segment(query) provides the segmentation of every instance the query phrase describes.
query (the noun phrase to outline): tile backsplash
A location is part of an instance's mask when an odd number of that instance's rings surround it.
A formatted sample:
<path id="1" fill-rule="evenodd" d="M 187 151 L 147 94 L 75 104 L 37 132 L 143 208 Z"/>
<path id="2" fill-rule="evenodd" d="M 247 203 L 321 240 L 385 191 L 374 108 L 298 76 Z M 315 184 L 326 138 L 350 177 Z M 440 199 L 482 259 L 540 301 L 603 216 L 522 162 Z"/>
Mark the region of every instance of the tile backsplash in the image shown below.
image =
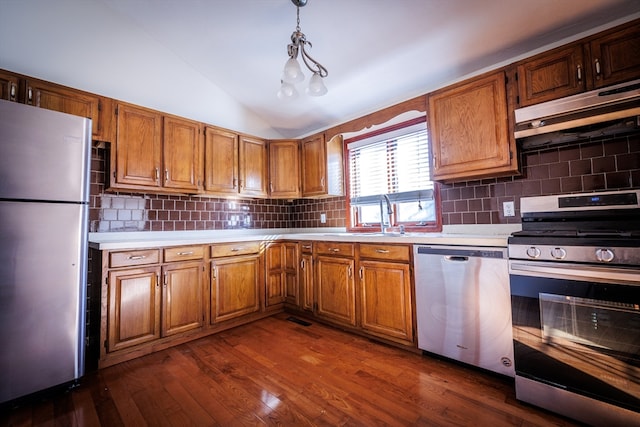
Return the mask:
<path id="1" fill-rule="evenodd" d="M 565 193 L 640 188 L 640 131 L 625 136 L 594 138 L 588 141 L 520 152 L 522 176 L 486 179 L 441 185 L 443 225 L 466 224 L 503 224 L 520 222 L 519 197 Z M 200 230 L 254 228 L 261 229 L 280 228 L 345 227 L 346 198 L 285 200 L 267 199 L 229 199 L 194 196 L 113 193 L 105 191 L 104 183 L 106 150 L 94 147 L 92 155 L 90 230 L 95 232 Z M 515 201 L 516 217 L 504 217 L 501 204 L 506 201 Z M 323 212 L 326 217 L 326 223 L 319 221 Z"/>

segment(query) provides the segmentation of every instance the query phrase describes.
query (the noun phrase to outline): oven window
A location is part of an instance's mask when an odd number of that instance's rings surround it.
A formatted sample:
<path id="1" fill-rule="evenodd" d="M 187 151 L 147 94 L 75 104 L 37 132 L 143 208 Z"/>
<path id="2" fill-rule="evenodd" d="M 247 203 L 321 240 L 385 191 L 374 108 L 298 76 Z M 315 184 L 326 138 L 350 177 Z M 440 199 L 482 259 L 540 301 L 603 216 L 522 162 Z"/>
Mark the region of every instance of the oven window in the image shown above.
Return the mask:
<path id="1" fill-rule="evenodd" d="M 587 350 L 595 348 L 618 353 L 635 355 L 640 353 L 640 304 L 621 303 L 578 297 L 545 293 L 539 293 L 542 338 L 546 342 Z"/>

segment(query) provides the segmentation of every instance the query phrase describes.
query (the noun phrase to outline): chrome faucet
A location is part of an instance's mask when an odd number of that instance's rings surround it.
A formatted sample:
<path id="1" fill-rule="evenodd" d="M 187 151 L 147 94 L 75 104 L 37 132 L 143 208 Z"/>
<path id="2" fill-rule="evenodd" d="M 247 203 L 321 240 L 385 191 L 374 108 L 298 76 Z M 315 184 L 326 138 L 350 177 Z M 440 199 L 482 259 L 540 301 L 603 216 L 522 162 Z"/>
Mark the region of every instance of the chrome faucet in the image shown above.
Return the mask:
<path id="1" fill-rule="evenodd" d="M 386 203 L 387 211 L 387 216 L 389 227 L 391 224 L 391 216 L 393 212 L 392 206 L 388 195 L 384 194 L 380 197 L 379 205 L 380 207 L 380 223 L 381 233 L 384 234 L 386 233 L 385 228 L 385 223 L 384 221 L 385 217 L 384 213 L 383 202 Z"/>

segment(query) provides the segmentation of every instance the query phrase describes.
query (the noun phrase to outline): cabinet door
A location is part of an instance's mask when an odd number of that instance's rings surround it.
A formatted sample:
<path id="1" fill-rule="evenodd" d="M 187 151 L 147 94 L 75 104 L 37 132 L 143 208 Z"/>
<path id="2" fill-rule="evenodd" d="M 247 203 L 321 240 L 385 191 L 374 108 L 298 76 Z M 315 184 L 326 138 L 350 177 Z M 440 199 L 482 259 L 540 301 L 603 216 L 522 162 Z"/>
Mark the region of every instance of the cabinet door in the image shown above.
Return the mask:
<path id="1" fill-rule="evenodd" d="M 299 145 L 298 141 L 271 141 L 269 144 L 269 180 L 270 184 L 269 193 L 272 198 L 300 198 L 300 172 Z"/>
<path id="2" fill-rule="evenodd" d="M 240 151 L 239 155 L 240 167 L 240 194 L 249 196 L 264 197 L 268 196 L 267 186 L 268 178 L 268 160 L 267 145 L 266 141 L 246 137 L 242 137 L 240 143 Z"/>
<path id="3" fill-rule="evenodd" d="M 361 327 L 371 333 L 400 342 L 413 343 L 411 282 L 409 264 L 375 261 L 361 261 L 359 272 L 361 295 Z"/>
<path id="4" fill-rule="evenodd" d="M 25 103 L 38 107 L 79 116 L 92 119 L 92 135 L 94 140 L 111 140 L 107 137 L 109 130 L 111 108 L 104 108 L 101 104 L 101 97 L 87 93 L 56 85 L 51 83 L 34 80 L 29 80 L 27 84 L 25 98 Z"/>
<path id="5" fill-rule="evenodd" d="M 327 319 L 335 321 L 352 326 L 356 326 L 355 301 L 355 283 L 353 275 L 354 263 L 354 259 L 335 257 L 317 256 L 317 279 L 316 284 L 317 307 L 316 314 Z"/>
<path id="6" fill-rule="evenodd" d="M 239 192 L 238 185 L 238 135 L 234 133 L 208 127 L 205 132 L 205 191 L 218 194 L 236 194 Z"/>
<path id="7" fill-rule="evenodd" d="M 218 322 L 231 319 L 259 311 L 260 307 L 259 287 L 260 273 L 259 275 L 260 261 L 258 255 L 251 255 L 212 260 L 211 281 L 211 322 Z"/>
<path id="8" fill-rule="evenodd" d="M 302 140 L 301 144 L 302 174 L 302 197 L 308 197 L 322 195 L 326 194 L 326 160 L 327 156 L 324 135 L 321 134 Z"/>
<path id="9" fill-rule="evenodd" d="M 198 122 L 172 117 L 164 117 L 164 126 L 163 150 L 164 158 L 164 187 L 185 190 L 196 193 L 201 188 L 202 176 L 202 160 L 203 155 L 201 135 L 201 126 Z"/>
<path id="10" fill-rule="evenodd" d="M 197 329 L 203 325 L 203 284 L 202 280 L 204 264 L 200 262 L 186 262 L 166 265 L 163 269 L 162 312 L 162 336 L 168 336 L 193 329 Z"/>
<path id="11" fill-rule="evenodd" d="M 585 67 L 582 44 L 574 44 L 538 55 L 517 66 L 518 75 L 519 105 L 522 107 L 575 94 L 585 90 L 587 77 Z"/>
<path id="12" fill-rule="evenodd" d="M 312 311 L 314 310 L 314 270 L 313 257 L 311 253 L 302 253 L 301 255 L 299 279 L 301 283 L 300 287 L 302 294 L 302 306 L 303 310 Z"/>
<path id="13" fill-rule="evenodd" d="M 594 78 L 594 87 L 598 88 L 625 81 L 640 78 L 640 28 L 637 22 L 620 30 L 595 39 L 590 44 L 591 60 Z"/>
<path id="14" fill-rule="evenodd" d="M 298 276 L 298 244 L 293 242 L 285 242 L 283 245 L 283 275 L 285 295 L 285 301 L 289 304 L 299 308 L 300 305 L 300 286 Z"/>
<path id="15" fill-rule="evenodd" d="M 116 134 L 116 149 L 111 152 L 116 157 L 112 164 L 116 166 L 115 176 L 116 184 L 124 184 L 137 186 L 160 187 L 162 149 L 162 117 L 159 113 L 146 109 L 125 104 L 118 104 L 117 109 Z"/>
<path id="16" fill-rule="evenodd" d="M 11 73 L 0 70 L 0 99 L 4 100 L 15 101 L 19 101 L 19 78 Z"/>
<path id="17" fill-rule="evenodd" d="M 160 301 L 161 293 L 159 289 L 159 283 L 160 267 L 147 267 L 108 272 L 108 324 L 107 328 L 108 334 L 107 351 L 111 352 L 154 340 L 160 338 Z"/>
<path id="18" fill-rule="evenodd" d="M 437 91 L 429 95 L 429 123 L 433 154 L 433 179 L 438 180 L 449 181 L 517 173 L 517 161 L 515 141 L 508 125 L 505 73 L 501 71 Z"/>
<path id="19" fill-rule="evenodd" d="M 265 250 L 266 280 L 266 305 L 269 306 L 283 303 L 285 297 L 284 256 L 284 243 L 270 243 Z"/>

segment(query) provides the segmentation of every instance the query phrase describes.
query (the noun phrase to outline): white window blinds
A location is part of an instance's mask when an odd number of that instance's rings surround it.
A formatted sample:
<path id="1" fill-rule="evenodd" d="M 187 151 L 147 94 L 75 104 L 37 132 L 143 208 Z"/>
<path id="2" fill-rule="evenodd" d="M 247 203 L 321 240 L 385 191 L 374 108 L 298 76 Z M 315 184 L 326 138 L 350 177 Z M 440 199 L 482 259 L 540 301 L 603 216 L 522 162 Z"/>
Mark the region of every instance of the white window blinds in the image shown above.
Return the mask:
<path id="1" fill-rule="evenodd" d="M 350 205 L 365 205 L 379 202 L 381 195 L 388 194 L 392 202 L 417 201 L 433 200 L 433 183 L 430 176 L 429 161 L 428 136 L 425 122 L 413 126 L 397 130 L 390 134 L 384 134 L 371 138 L 354 142 L 348 145 L 350 172 Z"/>

